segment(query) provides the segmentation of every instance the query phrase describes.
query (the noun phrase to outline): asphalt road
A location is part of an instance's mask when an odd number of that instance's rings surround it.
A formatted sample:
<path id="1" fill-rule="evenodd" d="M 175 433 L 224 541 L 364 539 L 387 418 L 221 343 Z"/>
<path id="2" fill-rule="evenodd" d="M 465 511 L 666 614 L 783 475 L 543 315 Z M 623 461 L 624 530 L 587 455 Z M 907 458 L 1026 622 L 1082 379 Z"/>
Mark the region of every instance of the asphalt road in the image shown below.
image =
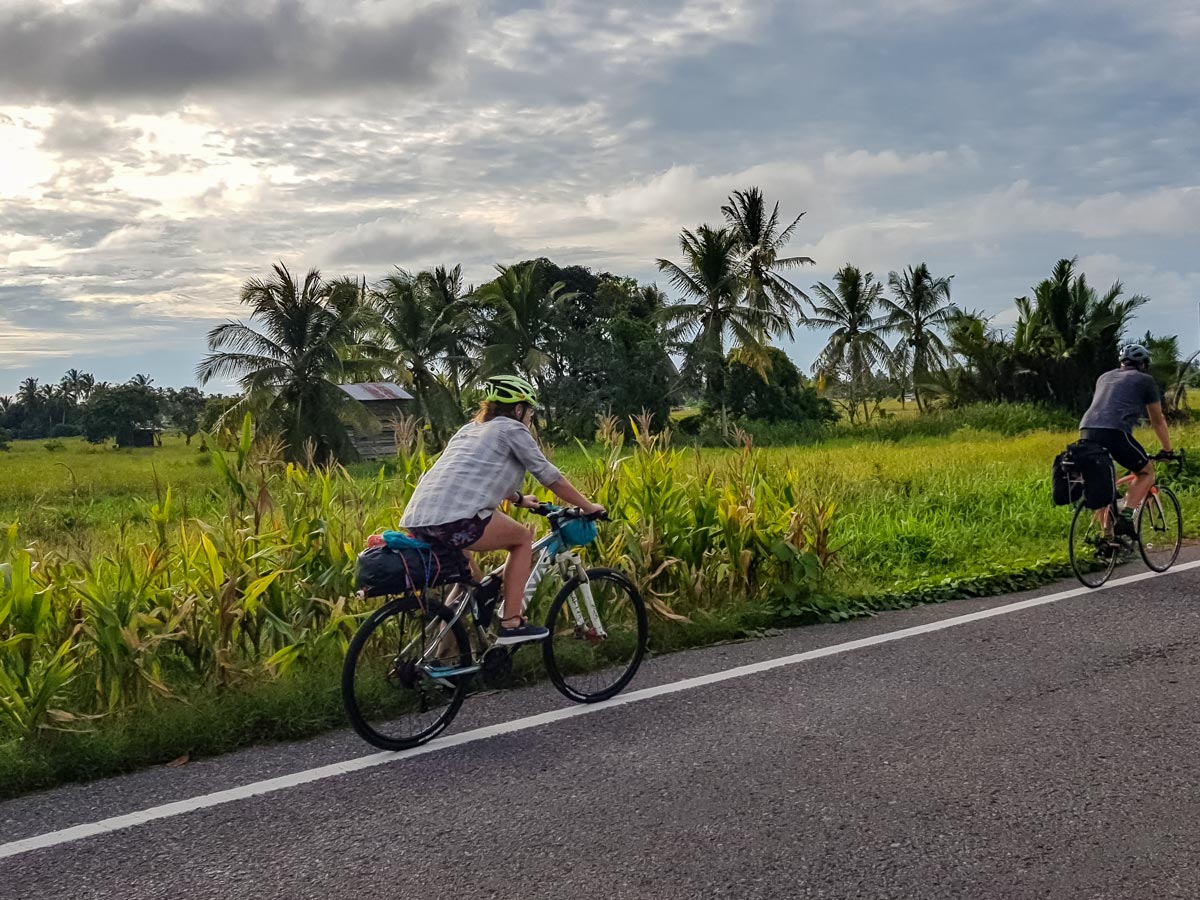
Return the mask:
<path id="1" fill-rule="evenodd" d="M 1027 898 L 1142 900 L 1200 897 L 1200 689 L 1200 574 L 1196 569 L 659 696 L 105 834 L 0 859 L 0 898 L 255 898 L 422 898 Z M 51 792 L 0 804 L 0 844 L 366 754 L 371 749 L 344 733 Z M 922 608 L 651 660 L 632 690 L 1011 604 L 1027 595 Z M 552 690 L 542 687 L 470 698 L 453 733 L 567 706 Z"/>

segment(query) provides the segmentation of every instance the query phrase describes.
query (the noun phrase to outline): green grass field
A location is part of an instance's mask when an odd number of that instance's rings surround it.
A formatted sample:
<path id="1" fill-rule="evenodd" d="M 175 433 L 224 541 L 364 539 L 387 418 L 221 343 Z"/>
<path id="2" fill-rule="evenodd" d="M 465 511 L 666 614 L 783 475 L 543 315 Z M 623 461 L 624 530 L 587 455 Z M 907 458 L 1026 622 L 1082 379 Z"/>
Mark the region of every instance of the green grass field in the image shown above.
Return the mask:
<path id="1" fill-rule="evenodd" d="M 208 455 L 186 445 L 182 438 L 167 436 L 160 448 L 119 450 L 89 444 L 81 438 L 53 441 L 13 441 L 8 452 L 0 454 L 0 522 L 21 522 L 22 533 L 27 539 L 70 546 L 91 545 L 91 541 L 108 536 L 113 540 L 122 525 L 146 524 L 146 508 L 169 483 L 179 500 L 178 515 L 188 515 L 206 507 L 208 492 L 220 483 Z M 47 442 L 63 449 L 46 450 Z"/>

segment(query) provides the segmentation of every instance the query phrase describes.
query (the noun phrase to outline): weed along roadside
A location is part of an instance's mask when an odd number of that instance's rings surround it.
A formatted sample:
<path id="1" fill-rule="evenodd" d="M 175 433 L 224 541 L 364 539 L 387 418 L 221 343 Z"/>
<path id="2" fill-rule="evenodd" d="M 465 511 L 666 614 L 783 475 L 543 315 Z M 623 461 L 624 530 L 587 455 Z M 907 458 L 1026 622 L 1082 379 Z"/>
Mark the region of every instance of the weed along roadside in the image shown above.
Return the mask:
<path id="1" fill-rule="evenodd" d="M 0 561 L 8 567 L 0 609 L 0 795 L 8 796 L 67 780 L 86 779 L 187 756 L 214 754 L 259 741 L 301 737 L 344 724 L 337 674 L 345 646 L 366 606 L 352 598 L 354 557 L 369 535 L 393 526 L 428 460 L 420 448 L 402 454 L 379 470 L 303 467 L 281 462 L 270 442 L 257 442 L 248 419 L 232 452 L 191 453 L 191 466 L 204 471 L 202 492 L 170 477 L 145 470 L 139 523 L 98 531 L 84 542 L 29 540 L 17 523 L 0 534 Z M 631 572 L 652 612 L 650 647 L 656 654 L 751 634 L 765 627 L 841 620 L 883 609 L 1031 587 L 1065 572 L 1067 513 L 1049 505 L 1048 465 L 1066 435 L 1042 430 L 1018 435 L 960 427 L 951 432 L 886 441 L 840 438 L 804 447 L 697 450 L 644 434 L 628 444 L 614 435 L 594 449 L 559 450 L 555 461 L 613 513 L 587 560 Z M 1185 477 L 1180 483 L 1186 522 L 1196 522 L 1197 497 Z M 544 616 L 549 597 L 538 597 L 531 615 Z"/>

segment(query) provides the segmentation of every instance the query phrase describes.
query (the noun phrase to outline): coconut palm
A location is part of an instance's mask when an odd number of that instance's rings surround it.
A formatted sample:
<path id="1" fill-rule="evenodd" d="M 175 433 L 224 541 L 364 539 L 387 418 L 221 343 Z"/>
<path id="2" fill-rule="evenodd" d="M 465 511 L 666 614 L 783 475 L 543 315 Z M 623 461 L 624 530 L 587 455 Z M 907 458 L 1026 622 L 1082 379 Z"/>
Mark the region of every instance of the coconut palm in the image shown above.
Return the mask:
<path id="1" fill-rule="evenodd" d="M 876 369 L 887 362 L 890 351 L 882 335 L 887 331 L 886 320 L 876 315 L 883 287 L 870 272 L 864 273 L 852 265 L 846 265 L 835 274 L 835 289 L 820 282 L 812 288 L 815 294 L 813 315 L 805 324 L 813 328 L 833 328 L 833 332 L 812 368 L 822 379 L 839 381 L 845 385 L 850 401 L 848 408 L 853 422 L 861 402 L 864 416 L 869 415 L 866 393 Z"/>
<path id="2" fill-rule="evenodd" d="M 448 269 L 444 265 L 419 273 L 417 277 L 431 307 L 437 310 L 449 310 L 456 323 L 455 329 L 444 336 L 445 342 L 441 362 L 449 379 L 449 385 L 456 403 L 460 403 L 462 388 L 478 365 L 476 355 L 481 344 L 481 323 L 475 314 L 474 286 L 464 288 L 461 264 Z"/>
<path id="3" fill-rule="evenodd" d="M 800 301 L 810 302 L 806 294 L 779 273 L 783 270 L 815 264 L 811 258 L 804 256 L 785 257 L 780 254 L 805 212 L 799 215 L 781 232 L 778 202 L 769 212 L 761 190 L 755 186 L 745 191 L 735 191 L 721 210 L 734 237 L 741 260 L 745 304 L 753 309 L 778 316 L 782 321 L 782 332 L 793 337 L 792 321 L 804 321 L 805 313 Z"/>
<path id="4" fill-rule="evenodd" d="M 892 368 L 897 376 L 911 384 L 918 409 L 923 411 L 921 388 L 928 380 L 930 373 L 939 371 L 952 360 L 951 352 L 936 330 L 946 328 L 956 311 L 950 300 L 950 283 L 953 276 L 932 277 L 926 264 L 922 263 L 901 273 L 889 273 L 889 283 L 895 298 L 881 297 L 880 301 L 885 317 L 885 328 L 900 335 L 892 351 Z"/>
<path id="5" fill-rule="evenodd" d="M 547 349 L 552 335 L 554 305 L 573 301 L 579 295 L 574 292 L 564 293 L 565 283 L 560 281 L 547 287 L 544 283 L 540 261 L 511 266 L 497 266 L 500 276 L 480 287 L 475 294 L 475 301 L 490 314 L 482 351 L 484 375 L 513 370 L 527 376 L 541 387 L 553 361 Z"/>
<path id="6" fill-rule="evenodd" d="M 17 400 L 24 407 L 27 412 L 31 412 L 40 406 L 40 381 L 36 378 L 30 377 L 23 380 L 18 387 Z"/>
<path id="7" fill-rule="evenodd" d="M 94 376 L 73 368 L 67 371 L 60 381 L 60 388 L 63 394 L 72 406 L 77 405 L 85 400 L 95 385 Z"/>
<path id="8" fill-rule="evenodd" d="M 346 358 L 370 318 L 370 309 L 351 301 L 323 281 L 318 270 L 310 270 L 301 284 L 281 262 L 273 267 L 274 276 L 267 280 L 251 279 L 242 286 L 241 300 L 252 309 L 250 324 L 233 320 L 210 330 L 208 337 L 210 352 L 195 370 L 202 385 L 215 378 L 236 378 L 245 394 L 240 408 L 260 407 L 279 427 L 292 459 L 303 459 L 310 441 L 319 459 L 343 458 L 351 452 L 342 417 L 362 417 L 361 407 L 353 403 L 338 387 L 370 368 L 368 361 Z"/>
<path id="9" fill-rule="evenodd" d="M 699 377 L 710 396 L 720 392 L 720 380 L 724 365 L 726 337 L 730 337 L 743 359 L 761 367 L 768 360 L 763 336 L 784 330 L 786 317 L 777 311 L 745 304 L 745 284 L 738 253 L 738 238 L 731 229 L 713 228 L 705 224 L 692 231 L 684 229 L 680 236 L 683 265 L 661 258 L 656 262 L 670 282 L 687 299 L 663 308 L 661 315 L 669 339 L 683 350 L 683 375 Z"/>
<path id="10" fill-rule="evenodd" d="M 1084 274 L 1075 271 L 1076 259 L 1062 259 L 1056 265 L 1050 278 L 1044 280 L 1033 289 L 1032 297 L 1017 298 L 1018 321 L 1013 336 L 1013 352 L 1044 399 L 1057 405 L 1078 409 L 1085 408 L 1090 399 L 1094 381 L 1102 372 L 1117 365 L 1118 344 L 1135 311 L 1150 300 L 1140 294 L 1122 300 L 1123 286 L 1118 280 L 1102 295 L 1089 285 Z"/>
<path id="11" fill-rule="evenodd" d="M 430 289 L 437 286 L 427 272 L 415 276 L 398 268 L 377 286 L 372 299 L 377 311 L 376 340 L 387 370 L 411 387 L 420 412 L 430 424 L 436 440 L 441 441 L 449 429 L 461 421 L 461 409 L 450 387 L 439 378 L 436 371 L 439 366 L 448 366 L 455 353 L 466 353 L 471 314 L 470 302 L 459 296 L 449 300 L 446 292 Z"/>

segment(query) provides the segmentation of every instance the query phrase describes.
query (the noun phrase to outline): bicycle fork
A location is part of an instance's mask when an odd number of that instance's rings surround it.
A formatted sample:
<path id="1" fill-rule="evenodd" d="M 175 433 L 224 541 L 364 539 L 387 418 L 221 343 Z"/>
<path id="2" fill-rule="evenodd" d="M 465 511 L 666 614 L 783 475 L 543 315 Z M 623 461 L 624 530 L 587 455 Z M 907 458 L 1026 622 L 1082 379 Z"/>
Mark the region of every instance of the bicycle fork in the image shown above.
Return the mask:
<path id="1" fill-rule="evenodd" d="M 582 637 L 586 637 L 590 640 L 604 640 L 608 637 L 596 608 L 591 585 L 584 573 L 580 572 L 581 585 L 578 592 L 572 592 L 568 597 L 567 604 L 575 624 L 576 634 Z M 583 610 L 577 598 L 576 593 L 583 594 Z M 587 621 L 583 614 L 586 610 Z M 591 623 L 589 628 L 587 620 Z"/>

